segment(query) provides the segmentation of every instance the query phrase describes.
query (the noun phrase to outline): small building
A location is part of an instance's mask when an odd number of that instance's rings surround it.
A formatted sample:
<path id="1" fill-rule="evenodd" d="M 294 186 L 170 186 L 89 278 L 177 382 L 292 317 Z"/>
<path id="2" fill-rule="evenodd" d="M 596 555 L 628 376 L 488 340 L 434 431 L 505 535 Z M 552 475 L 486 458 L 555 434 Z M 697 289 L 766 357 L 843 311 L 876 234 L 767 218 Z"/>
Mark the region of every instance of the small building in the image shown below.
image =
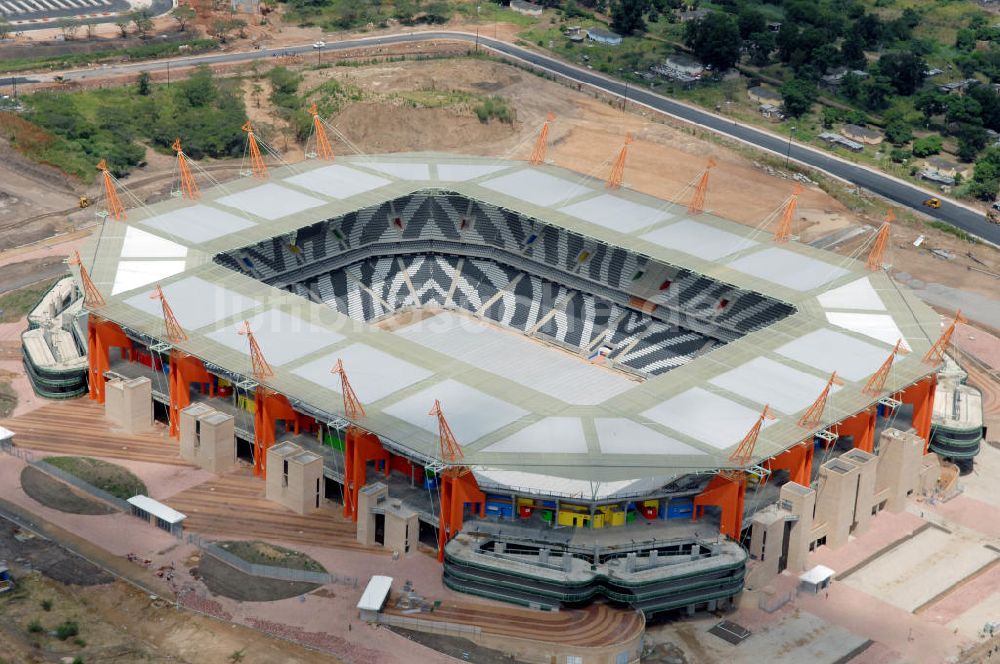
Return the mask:
<path id="1" fill-rule="evenodd" d="M 962 94 L 971 86 L 979 83 L 978 79 L 967 79 L 959 81 L 953 81 L 942 85 L 938 87 L 939 91 L 946 94 Z"/>
<path id="2" fill-rule="evenodd" d="M 694 77 L 700 77 L 705 70 L 705 65 L 696 59 L 692 57 L 682 54 L 672 54 L 666 58 L 664 66 L 675 71 Z"/>
<path id="3" fill-rule="evenodd" d="M 842 135 L 852 140 L 863 144 L 872 145 L 878 145 L 882 143 L 884 138 L 881 132 L 867 127 L 853 124 L 846 124 L 839 130 Z"/>
<path id="4" fill-rule="evenodd" d="M 770 32 L 779 32 L 781 28 L 782 23 L 778 21 L 772 21 L 767 23 L 767 27 Z"/>
<path id="5" fill-rule="evenodd" d="M 219 474 L 225 472 L 236 465 L 235 424 L 234 416 L 217 411 L 206 404 L 198 402 L 181 409 L 179 421 L 180 455 L 186 460 L 208 471 Z"/>
<path id="6" fill-rule="evenodd" d="M 694 21 L 698 21 L 706 17 L 710 12 L 710 10 L 703 8 L 681 11 L 679 15 L 679 18 L 682 23 Z"/>
<path id="7" fill-rule="evenodd" d="M 748 88 L 747 93 L 751 100 L 760 104 L 769 104 L 775 106 L 783 105 L 783 98 L 779 92 L 760 86 L 756 86 Z"/>
<path id="8" fill-rule="evenodd" d="M 928 78 L 936 76 L 945 72 L 941 69 L 937 68 L 931 68 L 924 71 L 924 75 Z"/>
<path id="9" fill-rule="evenodd" d="M 373 575 L 370 580 L 357 604 L 361 619 L 367 622 L 376 622 L 378 614 L 383 608 L 388 598 L 393 580 L 392 576 Z"/>
<path id="10" fill-rule="evenodd" d="M 572 26 L 564 29 L 564 34 L 571 42 L 582 42 L 585 38 L 585 33 L 580 26 Z"/>
<path id="11" fill-rule="evenodd" d="M 972 174 L 972 170 L 970 166 L 957 163 L 939 156 L 930 156 L 925 161 L 925 166 L 924 170 L 932 172 L 940 176 L 950 178 L 953 184 L 957 175 L 966 178 Z"/>
<path id="12" fill-rule="evenodd" d="M 181 537 L 183 530 L 183 522 L 186 518 L 185 514 L 179 512 L 145 495 L 136 495 L 126 501 L 132 506 L 132 515 L 147 521 L 159 528 L 168 532 L 177 537 Z"/>
<path id="13" fill-rule="evenodd" d="M 822 86 L 831 89 L 837 89 L 848 75 L 852 75 L 860 79 L 867 79 L 870 75 L 862 70 L 850 70 L 845 67 L 837 67 L 821 77 L 820 82 Z"/>
<path id="14" fill-rule="evenodd" d="M 858 142 L 849 139 L 836 133 L 828 132 L 824 132 L 818 135 L 818 138 L 829 144 L 842 147 L 854 152 L 861 152 L 865 146 Z"/>
<path id="15" fill-rule="evenodd" d="M 598 28 L 590 28 L 586 30 L 588 39 L 601 44 L 616 46 L 621 44 L 623 40 L 622 36 L 612 32 Z"/>
<path id="16" fill-rule="evenodd" d="M 536 17 L 540 17 L 543 11 L 541 7 L 532 3 L 521 0 L 511 0 L 510 5 L 510 9 L 515 12 L 525 15 Z"/>
<path id="17" fill-rule="evenodd" d="M 662 63 L 651 67 L 651 72 L 660 77 L 680 84 L 685 87 L 689 87 L 700 81 L 705 70 L 705 66 L 697 60 L 682 54 L 675 54 L 670 56 Z"/>
<path id="18" fill-rule="evenodd" d="M 136 433 L 150 430 L 153 426 L 152 382 L 148 377 L 131 378 L 115 377 L 106 383 L 105 416 L 116 427 L 127 433 Z"/>
<path id="19" fill-rule="evenodd" d="M 776 121 L 776 122 L 783 121 L 785 117 L 782 106 L 780 106 L 769 104 L 761 104 L 758 108 L 758 112 L 764 117 L 769 120 Z"/>
<path id="20" fill-rule="evenodd" d="M 799 576 L 800 586 L 802 590 L 816 594 L 821 590 L 828 588 L 835 573 L 834 570 L 822 565 L 817 565 Z"/>
<path id="21" fill-rule="evenodd" d="M 267 452 L 266 499 L 279 503 L 299 514 L 306 514 L 319 510 L 322 498 L 323 482 L 323 458 L 289 441 L 285 441 L 271 447 Z"/>

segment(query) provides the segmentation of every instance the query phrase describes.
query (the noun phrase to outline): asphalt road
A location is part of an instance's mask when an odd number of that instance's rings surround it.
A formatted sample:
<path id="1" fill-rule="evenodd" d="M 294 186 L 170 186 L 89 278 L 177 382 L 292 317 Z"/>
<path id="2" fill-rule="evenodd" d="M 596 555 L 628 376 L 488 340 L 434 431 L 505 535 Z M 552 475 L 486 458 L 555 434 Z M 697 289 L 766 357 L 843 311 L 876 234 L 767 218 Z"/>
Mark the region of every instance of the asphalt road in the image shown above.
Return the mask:
<path id="1" fill-rule="evenodd" d="M 942 198 L 942 206 L 935 210 L 923 206 L 922 202 L 931 195 L 930 191 L 841 159 L 824 152 L 714 114 L 676 101 L 644 89 L 622 83 L 586 69 L 504 42 L 463 32 L 435 31 L 391 35 L 326 43 L 323 52 L 355 48 L 418 42 L 436 39 L 447 39 L 474 42 L 510 58 L 524 62 L 588 86 L 599 88 L 614 95 L 623 96 L 627 93 L 630 102 L 640 104 L 780 155 L 825 172 L 883 197 L 895 203 L 947 222 L 990 243 L 1000 245 L 1000 225 L 987 223 L 982 213 Z M 219 64 L 271 58 L 286 54 L 315 54 L 316 50 L 310 45 L 245 52 L 201 55 L 164 61 L 152 61 L 100 68 L 98 76 L 133 73 L 139 71 L 157 71 L 200 64 Z M 67 80 L 84 79 L 95 74 L 94 70 L 77 70 L 64 74 Z"/>

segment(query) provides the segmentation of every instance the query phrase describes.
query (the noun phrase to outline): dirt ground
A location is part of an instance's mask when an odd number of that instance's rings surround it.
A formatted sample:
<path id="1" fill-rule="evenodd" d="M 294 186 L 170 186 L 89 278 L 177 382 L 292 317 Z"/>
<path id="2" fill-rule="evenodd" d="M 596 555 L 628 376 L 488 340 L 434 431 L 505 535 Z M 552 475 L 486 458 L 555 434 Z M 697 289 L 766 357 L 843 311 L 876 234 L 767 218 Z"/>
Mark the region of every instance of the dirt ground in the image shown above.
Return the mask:
<path id="1" fill-rule="evenodd" d="M 316 584 L 264 578 L 249 575 L 209 555 L 201 557 L 198 567 L 198 574 L 212 593 L 240 601 L 263 602 L 280 600 L 306 594 L 320 587 Z"/>
<path id="2" fill-rule="evenodd" d="M 233 655 L 240 651 L 243 664 L 336 664 L 336 658 L 308 650 L 289 642 L 272 638 L 236 624 L 227 624 L 179 609 L 121 582 L 106 583 L 89 588 L 65 585 L 37 573 L 18 576 L 16 591 L 0 599 L 0 633 L 4 660 L 19 663 L 52 662 L 63 656 L 79 656 L 87 663 L 128 664 L 135 662 L 195 664 L 222 664 L 234 661 Z M 69 639 L 62 641 L 45 633 L 65 620 L 75 620 L 79 626 L 79 642 Z M 26 627 L 36 619 L 46 631 L 39 634 L 31 634 Z M 51 601 L 51 610 L 45 611 L 41 605 L 42 600 Z"/>
<path id="3" fill-rule="evenodd" d="M 110 514 L 116 510 L 97 500 L 76 492 L 66 484 L 28 465 L 22 472 L 20 478 L 21 486 L 25 493 L 38 502 L 53 509 L 73 514 L 91 515 Z"/>
<path id="4" fill-rule="evenodd" d="M 519 660 L 513 659 L 502 652 L 481 646 L 467 639 L 390 627 L 391 630 L 413 641 L 437 650 L 458 660 L 475 662 L 479 664 L 517 664 Z"/>

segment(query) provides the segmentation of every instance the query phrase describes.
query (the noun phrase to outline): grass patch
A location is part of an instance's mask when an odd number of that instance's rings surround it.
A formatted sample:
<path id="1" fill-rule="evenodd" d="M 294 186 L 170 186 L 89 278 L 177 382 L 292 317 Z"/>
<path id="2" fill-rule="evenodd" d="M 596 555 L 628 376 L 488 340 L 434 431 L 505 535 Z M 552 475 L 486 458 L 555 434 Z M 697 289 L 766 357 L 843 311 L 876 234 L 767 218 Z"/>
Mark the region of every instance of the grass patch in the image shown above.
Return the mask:
<path id="1" fill-rule="evenodd" d="M 34 284 L 0 295 L 0 323 L 16 322 L 29 313 L 60 278 L 56 278 Z"/>
<path id="2" fill-rule="evenodd" d="M 77 621 L 67 620 L 57 626 L 55 633 L 56 637 L 64 641 L 71 637 L 76 637 L 79 633 L 79 627 Z"/>
<path id="3" fill-rule="evenodd" d="M 412 108 L 441 108 L 469 104 L 477 99 L 474 95 L 460 91 L 423 89 L 398 93 L 398 97 L 406 101 Z"/>
<path id="4" fill-rule="evenodd" d="M 118 465 L 87 457 L 51 457 L 44 460 L 49 464 L 75 476 L 84 481 L 118 498 L 125 500 L 134 496 L 147 493 L 147 488 L 141 480 L 128 470 Z"/>
<path id="5" fill-rule="evenodd" d="M 216 41 L 211 39 L 197 39 L 166 44 L 160 43 L 143 44 L 139 46 L 86 53 L 78 53 L 54 56 L 19 58 L 5 58 L 0 61 L 0 72 L 11 73 L 40 69 L 58 70 L 84 66 L 91 64 L 119 60 L 137 61 L 168 57 L 181 54 L 180 46 L 186 46 L 182 54 L 191 55 L 214 50 L 218 45 Z"/>
<path id="6" fill-rule="evenodd" d="M 13 387 L 8 380 L 0 381 L 0 419 L 10 417 L 18 404 L 18 399 L 17 394 Z"/>
<path id="7" fill-rule="evenodd" d="M 943 221 L 934 220 L 926 222 L 928 226 L 945 233 L 950 234 L 960 239 L 975 244 L 979 242 L 977 238 L 962 230 Z"/>
<path id="8" fill-rule="evenodd" d="M 494 118 L 505 124 L 513 124 L 516 116 L 516 112 L 502 97 L 496 96 L 491 96 L 483 100 L 480 104 L 476 105 L 473 109 L 480 122 L 485 124 L 489 122 Z"/>
<path id="9" fill-rule="evenodd" d="M 229 541 L 219 543 L 219 547 L 249 563 L 279 567 L 290 569 L 320 572 L 325 573 L 326 569 L 315 560 L 303 553 L 261 541 Z"/>

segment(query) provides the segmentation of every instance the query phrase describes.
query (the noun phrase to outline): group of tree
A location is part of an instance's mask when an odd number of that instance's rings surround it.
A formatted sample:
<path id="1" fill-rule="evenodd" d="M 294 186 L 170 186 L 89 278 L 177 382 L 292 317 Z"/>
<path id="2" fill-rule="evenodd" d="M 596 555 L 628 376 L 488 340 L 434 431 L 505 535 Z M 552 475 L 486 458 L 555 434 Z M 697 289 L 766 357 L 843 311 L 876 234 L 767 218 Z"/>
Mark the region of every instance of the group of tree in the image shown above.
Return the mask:
<path id="1" fill-rule="evenodd" d="M 54 137 L 45 154 L 37 156 L 85 179 L 93 175 L 93 165 L 103 158 L 117 177 L 122 177 L 144 161 L 147 145 L 168 152 L 175 138 L 182 137 L 185 153 L 193 159 L 234 157 L 242 154 L 245 136 L 241 128 L 247 117 L 237 81 L 217 81 L 208 68 L 198 69 L 186 80 L 167 88 L 153 85 L 148 75 L 140 75 L 134 87 L 80 92 L 40 92 L 26 97 L 27 107 L 24 118 Z M 81 97 L 85 95 L 91 97 L 85 104 Z"/>

